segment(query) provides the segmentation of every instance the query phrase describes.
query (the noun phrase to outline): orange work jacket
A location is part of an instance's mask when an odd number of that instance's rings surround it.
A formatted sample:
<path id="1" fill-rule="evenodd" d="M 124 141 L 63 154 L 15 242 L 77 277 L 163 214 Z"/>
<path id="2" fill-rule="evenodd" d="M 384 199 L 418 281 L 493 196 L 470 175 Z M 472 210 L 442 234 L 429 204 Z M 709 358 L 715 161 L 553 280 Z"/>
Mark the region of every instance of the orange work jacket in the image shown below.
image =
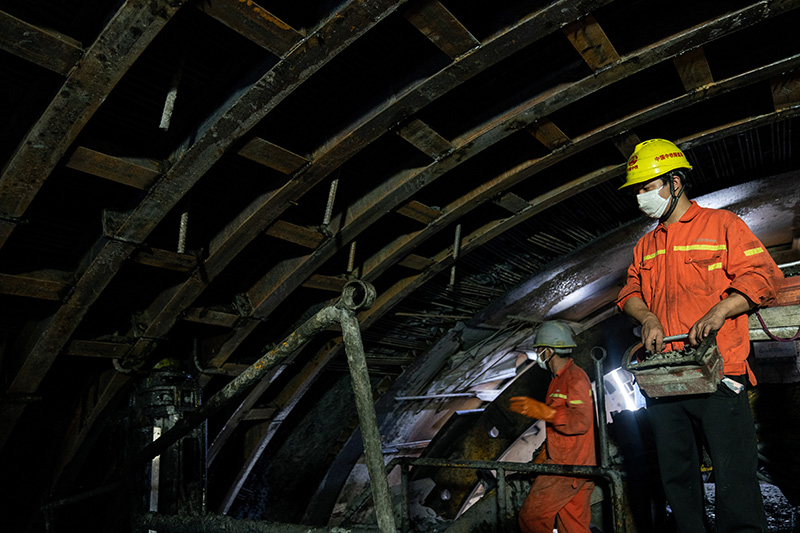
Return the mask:
<path id="1" fill-rule="evenodd" d="M 565 367 L 558 372 L 549 385 L 546 404 L 555 409 L 554 421 L 547 424 L 546 435 L 548 463 L 574 465 L 596 465 L 594 430 L 594 411 L 591 394 L 591 385 L 586 373 L 570 359 Z"/>
<path id="2" fill-rule="evenodd" d="M 629 298 L 635 296 L 640 297 L 660 321 L 667 336 L 684 334 L 717 303 L 734 291 L 741 293 L 758 306 L 767 306 L 775 300 L 783 275 L 763 245 L 740 218 L 730 211 L 702 208 L 693 201 L 681 220 L 666 227 L 661 223 L 651 232 L 642 237 L 634 248 L 634 259 L 627 272 L 627 282 L 620 292 L 617 303 L 620 309 Z M 725 375 L 748 375 L 751 382 L 756 383 L 746 361 L 750 351 L 747 313 L 727 319 L 717 335 L 717 344 L 723 358 Z"/>

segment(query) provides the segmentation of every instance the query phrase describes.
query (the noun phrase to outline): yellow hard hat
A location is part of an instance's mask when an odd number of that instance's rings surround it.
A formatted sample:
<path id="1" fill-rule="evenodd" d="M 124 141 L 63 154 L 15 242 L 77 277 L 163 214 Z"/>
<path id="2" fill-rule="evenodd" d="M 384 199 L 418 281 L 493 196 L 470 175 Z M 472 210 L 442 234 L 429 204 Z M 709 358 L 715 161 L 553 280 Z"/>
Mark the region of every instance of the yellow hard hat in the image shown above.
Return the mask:
<path id="1" fill-rule="evenodd" d="M 633 153 L 628 160 L 627 165 L 626 182 L 619 189 L 633 185 L 643 183 L 678 168 L 692 169 L 683 152 L 673 143 L 664 139 L 652 139 L 640 143 L 636 146 Z"/>

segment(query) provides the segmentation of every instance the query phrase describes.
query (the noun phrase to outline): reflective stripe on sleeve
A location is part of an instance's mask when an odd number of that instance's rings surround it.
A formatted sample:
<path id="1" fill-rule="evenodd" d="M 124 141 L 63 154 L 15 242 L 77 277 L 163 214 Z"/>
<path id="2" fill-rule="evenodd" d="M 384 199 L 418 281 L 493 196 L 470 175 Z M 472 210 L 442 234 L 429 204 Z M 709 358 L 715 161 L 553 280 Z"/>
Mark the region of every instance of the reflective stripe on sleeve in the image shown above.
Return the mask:
<path id="1" fill-rule="evenodd" d="M 581 400 L 570 400 L 569 403 L 572 404 L 577 405 L 581 405 L 585 403 Z"/>
<path id="2" fill-rule="evenodd" d="M 762 247 L 759 247 L 751 249 L 743 251 L 745 256 L 750 256 L 758 254 L 765 252 L 764 251 Z"/>
<path id="3" fill-rule="evenodd" d="M 563 394 L 557 393 L 554 393 L 550 394 L 550 397 L 555 398 L 561 398 L 566 400 L 567 398 L 567 396 Z"/>

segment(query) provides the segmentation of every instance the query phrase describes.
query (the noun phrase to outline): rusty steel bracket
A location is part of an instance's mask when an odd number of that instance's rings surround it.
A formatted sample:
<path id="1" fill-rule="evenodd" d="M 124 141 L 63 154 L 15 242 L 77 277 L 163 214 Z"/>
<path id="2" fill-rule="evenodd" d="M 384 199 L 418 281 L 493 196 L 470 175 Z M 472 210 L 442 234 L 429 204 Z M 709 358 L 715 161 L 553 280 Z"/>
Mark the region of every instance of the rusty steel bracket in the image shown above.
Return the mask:
<path id="1" fill-rule="evenodd" d="M 324 330 L 335 321 L 341 324 L 345 350 L 350 370 L 366 458 L 380 531 L 384 533 L 395 533 L 394 517 L 384 463 L 369 377 L 359 326 L 354 312 L 371 307 L 375 300 L 376 292 L 372 285 L 362 280 L 355 279 L 347 282 L 339 299 L 319 311 L 283 340 L 225 386 L 196 411 L 190 413 L 157 439 L 143 448 L 137 455 L 137 462 L 148 461 L 160 454 L 234 399 L 251 388 L 275 365 L 301 347 L 315 335 Z"/>

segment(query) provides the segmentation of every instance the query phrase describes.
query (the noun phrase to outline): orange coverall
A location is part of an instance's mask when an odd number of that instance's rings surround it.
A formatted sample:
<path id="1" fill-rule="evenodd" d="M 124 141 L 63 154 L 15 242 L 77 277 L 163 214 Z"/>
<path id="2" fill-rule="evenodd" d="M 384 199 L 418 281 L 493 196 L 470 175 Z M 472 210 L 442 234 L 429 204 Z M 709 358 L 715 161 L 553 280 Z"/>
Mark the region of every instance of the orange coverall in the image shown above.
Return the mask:
<path id="1" fill-rule="evenodd" d="M 620 309 L 631 296 L 638 296 L 659 319 L 667 336 L 684 334 L 717 303 L 728 296 L 730 290 L 739 291 L 757 305 L 770 305 L 784 276 L 762 244 L 739 217 L 729 211 L 702 208 L 692 201 L 692 205 L 680 221 L 666 228 L 661 224 L 640 239 L 634 249 L 634 259 L 627 272 L 627 283 L 620 292 L 617 303 Z M 724 361 L 724 373 L 728 375 L 747 375 L 751 383 L 755 385 L 755 379 L 746 362 L 750 349 L 749 340 L 748 315 L 743 314 L 726 321 L 718 333 L 716 341 Z"/>
<path id="2" fill-rule="evenodd" d="M 556 410 L 553 423 L 547 423 L 546 434 L 547 464 L 596 465 L 594 430 L 594 411 L 591 394 L 591 384 L 585 372 L 570 359 L 565 367 L 556 374 L 548 388 L 546 403 Z M 552 533 L 555 523 L 560 533 L 586 533 L 589 529 L 591 515 L 590 508 L 590 498 L 595 484 L 586 478 L 540 475 L 535 479 L 519 513 L 519 522 L 522 533 Z"/>
<path id="3" fill-rule="evenodd" d="M 659 319 L 666 335 L 684 334 L 715 305 L 735 290 L 757 305 L 767 305 L 774 301 L 783 275 L 762 244 L 739 217 L 728 211 L 702 208 L 693 202 L 680 220 L 665 227 L 661 224 L 641 238 L 635 248 L 626 283 L 618 297 L 620 310 L 630 297 L 638 296 Z M 767 531 L 767 523 L 756 473 L 758 465 L 756 435 L 747 394 L 734 392 L 722 383 L 714 393 L 647 399 L 647 410 L 655 440 L 662 485 L 679 532 L 705 531 L 704 486 L 700 471 L 699 438 L 704 442 L 713 463 L 716 492 L 716 526 L 718 531 Z M 755 383 L 755 378 L 746 361 L 750 350 L 748 316 L 743 314 L 725 320 L 715 339 L 724 361 L 724 373 L 734 381 Z"/>

